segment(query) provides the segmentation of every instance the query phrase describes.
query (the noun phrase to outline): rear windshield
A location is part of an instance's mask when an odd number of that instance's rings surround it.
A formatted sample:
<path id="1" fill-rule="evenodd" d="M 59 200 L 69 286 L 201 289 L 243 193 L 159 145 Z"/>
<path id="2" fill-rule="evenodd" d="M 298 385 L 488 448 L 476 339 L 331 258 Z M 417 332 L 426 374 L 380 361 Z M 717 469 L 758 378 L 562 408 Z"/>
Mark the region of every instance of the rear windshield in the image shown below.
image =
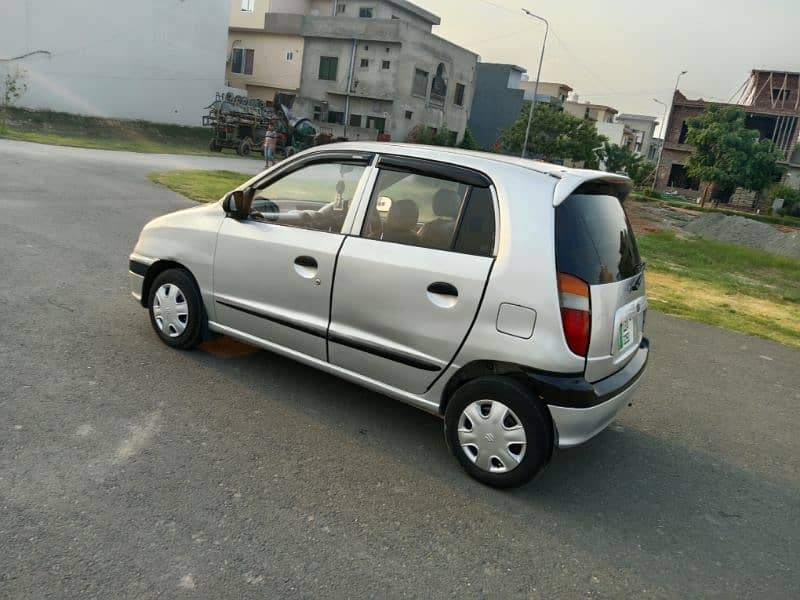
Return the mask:
<path id="1" fill-rule="evenodd" d="M 556 259 L 558 271 L 574 275 L 592 285 L 616 282 L 632 277 L 640 271 L 641 263 L 634 235 L 620 201 L 616 196 L 592 194 L 573 194 L 556 208 Z"/>

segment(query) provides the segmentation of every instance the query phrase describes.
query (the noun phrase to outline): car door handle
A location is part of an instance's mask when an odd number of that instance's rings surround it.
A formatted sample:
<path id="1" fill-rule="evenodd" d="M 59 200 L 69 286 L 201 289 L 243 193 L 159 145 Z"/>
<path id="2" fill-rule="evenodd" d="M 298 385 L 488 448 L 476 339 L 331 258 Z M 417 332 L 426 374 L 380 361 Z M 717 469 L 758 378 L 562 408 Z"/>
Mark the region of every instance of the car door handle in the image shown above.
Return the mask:
<path id="1" fill-rule="evenodd" d="M 458 291 L 456 287 L 451 284 L 444 282 L 434 282 L 429 285 L 427 289 L 428 293 L 449 296 L 458 297 Z"/>
<path id="2" fill-rule="evenodd" d="M 317 268 L 318 266 L 317 260 L 310 256 L 303 255 L 295 258 L 294 262 L 297 266 L 309 268 Z"/>

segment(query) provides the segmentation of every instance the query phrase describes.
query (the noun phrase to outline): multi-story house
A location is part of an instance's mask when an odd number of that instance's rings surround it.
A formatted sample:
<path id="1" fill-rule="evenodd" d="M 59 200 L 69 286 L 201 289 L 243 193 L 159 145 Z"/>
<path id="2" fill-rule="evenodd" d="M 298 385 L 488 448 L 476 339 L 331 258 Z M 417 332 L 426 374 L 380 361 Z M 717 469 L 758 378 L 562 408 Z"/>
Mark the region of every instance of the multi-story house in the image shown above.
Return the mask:
<path id="1" fill-rule="evenodd" d="M 663 190 L 668 188 L 689 197 L 700 197 L 700 182 L 689 177 L 685 165 L 693 147 L 686 143 L 688 131 L 687 120 L 702 113 L 712 106 L 738 106 L 746 112 L 746 127 L 757 130 L 761 139 L 770 139 L 781 153 L 780 163 L 786 170 L 789 185 L 793 184 L 793 174 L 800 165 L 796 163 L 800 156 L 794 152 L 800 132 L 800 73 L 763 70 L 753 70 L 737 104 L 720 103 L 688 98 L 677 89 L 674 94 L 669 118 L 667 123 L 661 160 L 657 170 L 656 189 Z M 756 192 L 734 194 L 735 190 L 715 186 L 711 193 L 712 198 L 723 203 L 732 203 L 744 208 L 753 208 L 756 202 Z"/>
<path id="2" fill-rule="evenodd" d="M 331 130 L 332 135 L 358 139 L 375 139 L 381 134 L 395 140 L 404 141 L 416 127 L 451 130 L 459 140 L 463 137 L 472 102 L 477 55 L 433 34 L 432 28 L 440 23 L 439 17 L 405 0 L 342 1 L 332 0 L 231 0 L 228 85 L 247 89 L 249 96 L 272 100 L 276 91 L 296 94 L 293 111 Z"/>

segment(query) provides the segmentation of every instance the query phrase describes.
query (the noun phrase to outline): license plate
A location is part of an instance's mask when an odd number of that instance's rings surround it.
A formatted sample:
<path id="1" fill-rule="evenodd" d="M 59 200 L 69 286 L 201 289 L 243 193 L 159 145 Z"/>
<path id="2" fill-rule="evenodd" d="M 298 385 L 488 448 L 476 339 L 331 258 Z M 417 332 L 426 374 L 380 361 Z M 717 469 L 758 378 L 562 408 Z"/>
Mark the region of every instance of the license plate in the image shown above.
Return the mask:
<path id="1" fill-rule="evenodd" d="M 618 337 L 618 350 L 622 350 L 630 344 L 633 340 L 633 318 L 622 321 L 619 326 Z"/>

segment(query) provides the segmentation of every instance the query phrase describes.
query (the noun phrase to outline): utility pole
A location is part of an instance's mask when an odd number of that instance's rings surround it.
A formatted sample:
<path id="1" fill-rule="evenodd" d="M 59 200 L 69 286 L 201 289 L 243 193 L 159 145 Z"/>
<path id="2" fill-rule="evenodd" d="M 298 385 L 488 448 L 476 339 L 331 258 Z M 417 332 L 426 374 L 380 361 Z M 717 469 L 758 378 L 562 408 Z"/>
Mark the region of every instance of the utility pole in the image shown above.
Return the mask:
<path id="1" fill-rule="evenodd" d="M 529 113 L 524 143 L 522 148 L 521 157 L 526 158 L 527 149 L 536 101 L 545 49 L 549 28 L 549 24 L 547 20 L 535 14 L 528 10 L 523 8 L 522 10 L 524 14 L 541 21 L 546 24 L 546 28 L 541 50 L 534 89 L 534 92 Z"/>

